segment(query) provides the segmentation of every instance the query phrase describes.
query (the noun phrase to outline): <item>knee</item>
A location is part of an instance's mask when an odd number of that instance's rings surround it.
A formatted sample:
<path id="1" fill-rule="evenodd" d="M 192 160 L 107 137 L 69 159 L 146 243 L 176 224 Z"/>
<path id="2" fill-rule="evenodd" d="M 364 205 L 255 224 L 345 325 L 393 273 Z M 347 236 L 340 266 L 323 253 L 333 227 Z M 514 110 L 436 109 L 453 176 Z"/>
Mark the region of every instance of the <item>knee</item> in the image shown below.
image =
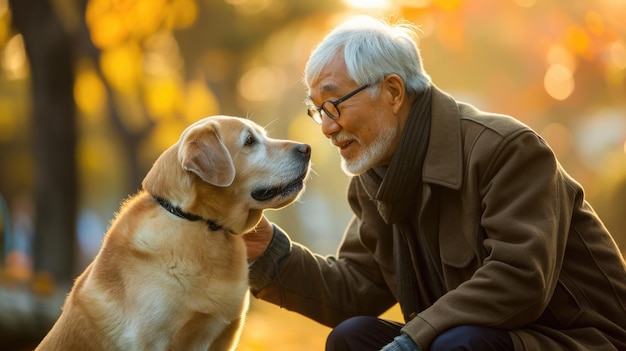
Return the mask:
<path id="1" fill-rule="evenodd" d="M 380 349 L 380 344 L 385 342 L 376 340 L 376 330 L 380 328 L 380 320 L 374 317 L 362 316 L 357 316 L 348 319 L 336 326 L 331 332 L 327 338 L 326 343 L 326 351 L 344 351 Z"/>
<path id="2" fill-rule="evenodd" d="M 366 331 L 371 329 L 378 323 L 376 318 L 365 316 L 355 316 L 357 317 L 352 317 L 344 321 L 338 325 L 332 330 L 327 339 L 327 343 L 335 344 L 336 343 L 343 343 Z"/>
<path id="3" fill-rule="evenodd" d="M 494 351 L 499 350 L 513 350 L 513 344 L 510 336 L 507 331 L 498 329 L 467 325 L 463 325 L 451 329 L 439 335 L 433 342 L 430 349 L 432 351 L 471 350 L 490 350 Z"/>

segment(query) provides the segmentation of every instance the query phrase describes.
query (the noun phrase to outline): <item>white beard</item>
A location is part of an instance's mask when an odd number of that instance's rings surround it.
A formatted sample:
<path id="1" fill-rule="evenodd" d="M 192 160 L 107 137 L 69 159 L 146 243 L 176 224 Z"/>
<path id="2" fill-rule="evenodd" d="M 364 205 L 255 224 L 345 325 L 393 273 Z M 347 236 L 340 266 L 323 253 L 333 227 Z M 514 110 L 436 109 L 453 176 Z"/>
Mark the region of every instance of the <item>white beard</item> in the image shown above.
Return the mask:
<path id="1" fill-rule="evenodd" d="M 356 176 L 365 172 L 375 166 L 384 156 L 397 134 L 397 128 L 391 125 L 381 125 L 381 127 L 376 138 L 370 145 L 364 146 L 361 141 L 353 136 L 355 142 L 359 143 L 363 148 L 363 154 L 359 157 L 353 160 L 347 160 L 341 156 L 341 168 L 343 172 L 350 176 Z"/>

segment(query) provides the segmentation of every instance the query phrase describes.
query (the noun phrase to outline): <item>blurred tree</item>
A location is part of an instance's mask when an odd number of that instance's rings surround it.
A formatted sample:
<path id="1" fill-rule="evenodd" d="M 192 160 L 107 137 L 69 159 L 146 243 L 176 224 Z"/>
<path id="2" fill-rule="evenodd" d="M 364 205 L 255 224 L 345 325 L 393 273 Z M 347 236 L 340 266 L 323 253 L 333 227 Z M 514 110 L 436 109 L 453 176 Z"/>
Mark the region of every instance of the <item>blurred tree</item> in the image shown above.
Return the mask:
<path id="1" fill-rule="evenodd" d="M 74 73 L 74 63 L 72 38 L 65 30 L 50 1 L 26 0 L 10 0 L 14 27 L 22 33 L 25 49 L 31 66 L 33 112 L 32 117 L 32 138 L 34 145 L 35 173 L 35 225 L 34 262 L 36 271 L 47 271 L 57 279 L 70 281 L 73 277 L 75 240 L 75 229 L 77 202 L 77 172 L 75 155 L 76 143 L 76 115 L 73 95 Z"/>
<path id="2" fill-rule="evenodd" d="M 22 34 L 25 50 L 30 64 L 32 101 L 33 108 L 31 126 L 35 165 L 34 187 L 35 201 L 35 239 L 33 245 L 33 256 L 35 271 L 44 271 L 61 281 L 70 281 L 74 275 L 75 259 L 75 230 L 77 203 L 77 171 L 75 155 L 77 134 L 75 106 L 73 95 L 74 73 L 73 38 L 66 32 L 50 1 L 26 0 L 8 0 L 13 16 L 13 25 Z M 50 319 L 41 318 L 37 304 L 27 304 L 18 317 L 16 310 L 3 311 L 1 315 L 15 320 L 8 324 L 11 328 L 0 330 L 4 348 L 33 347 L 34 342 L 50 325 Z M 14 321 L 25 321 L 24 325 Z M 9 304 L 8 310 L 15 308 Z"/>
<path id="3" fill-rule="evenodd" d="M 77 9 L 70 9 L 69 11 L 75 10 L 78 15 L 77 20 L 78 24 L 76 34 L 79 39 L 80 52 L 83 57 L 91 62 L 99 79 L 103 84 L 108 97 L 106 107 L 106 113 L 110 120 L 121 143 L 122 152 L 120 154 L 124 167 L 128 173 L 123 191 L 125 193 L 134 193 L 140 185 L 145 172 L 141 165 L 139 158 L 139 151 L 140 145 L 152 131 L 155 126 L 154 121 L 148 118 L 146 109 L 133 110 L 133 113 L 140 114 L 139 118 L 146 122 L 139 127 L 133 126 L 132 127 L 125 123 L 123 114 L 118 107 L 120 104 L 119 94 L 109 82 L 100 63 L 102 60 L 102 52 L 101 48 L 94 44 L 86 19 L 90 2 L 89 0 L 77 0 Z M 141 65 L 141 62 L 136 62 L 137 65 Z"/>

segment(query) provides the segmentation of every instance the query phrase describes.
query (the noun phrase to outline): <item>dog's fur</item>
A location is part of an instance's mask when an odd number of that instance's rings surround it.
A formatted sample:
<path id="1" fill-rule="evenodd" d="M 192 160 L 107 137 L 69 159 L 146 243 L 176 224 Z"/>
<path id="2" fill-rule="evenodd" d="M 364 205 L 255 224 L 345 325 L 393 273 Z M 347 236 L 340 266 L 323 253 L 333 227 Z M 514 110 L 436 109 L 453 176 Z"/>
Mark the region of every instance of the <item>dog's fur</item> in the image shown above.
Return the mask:
<path id="1" fill-rule="evenodd" d="M 248 269 L 245 244 L 241 235 L 258 224 L 264 209 L 284 207 L 294 201 L 302 190 L 309 170 L 310 150 L 309 145 L 269 138 L 261 127 L 247 119 L 224 116 L 215 116 L 200 120 L 185 130 L 178 141 L 159 157 L 143 181 L 143 189 L 123 203 L 104 239 L 100 252 L 76 281 L 66 300 L 60 317 L 36 350 L 135 350 L 232 350 L 237 344 L 248 303 Z"/>

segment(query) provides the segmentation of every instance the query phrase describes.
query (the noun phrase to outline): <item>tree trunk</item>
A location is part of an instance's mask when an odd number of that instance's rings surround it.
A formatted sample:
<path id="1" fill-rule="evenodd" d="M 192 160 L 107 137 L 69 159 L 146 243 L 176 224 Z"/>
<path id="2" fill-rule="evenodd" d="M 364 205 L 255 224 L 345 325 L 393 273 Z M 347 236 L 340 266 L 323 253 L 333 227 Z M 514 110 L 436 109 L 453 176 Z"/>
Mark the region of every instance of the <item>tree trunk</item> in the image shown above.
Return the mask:
<path id="1" fill-rule="evenodd" d="M 26 53 L 31 67 L 33 112 L 32 119 L 32 136 L 34 143 L 35 177 L 35 239 L 33 245 L 35 271 L 39 272 L 44 271 L 50 273 L 56 280 L 70 281 L 73 276 L 76 241 L 75 237 L 77 204 L 77 168 L 75 154 L 77 134 L 75 104 L 73 96 L 74 73 L 73 69 L 74 63 L 72 39 L 63 27 L 50 1 L 46 0 L 9 0 L 13 16 L 13 25 L 23 36 Z"/>

